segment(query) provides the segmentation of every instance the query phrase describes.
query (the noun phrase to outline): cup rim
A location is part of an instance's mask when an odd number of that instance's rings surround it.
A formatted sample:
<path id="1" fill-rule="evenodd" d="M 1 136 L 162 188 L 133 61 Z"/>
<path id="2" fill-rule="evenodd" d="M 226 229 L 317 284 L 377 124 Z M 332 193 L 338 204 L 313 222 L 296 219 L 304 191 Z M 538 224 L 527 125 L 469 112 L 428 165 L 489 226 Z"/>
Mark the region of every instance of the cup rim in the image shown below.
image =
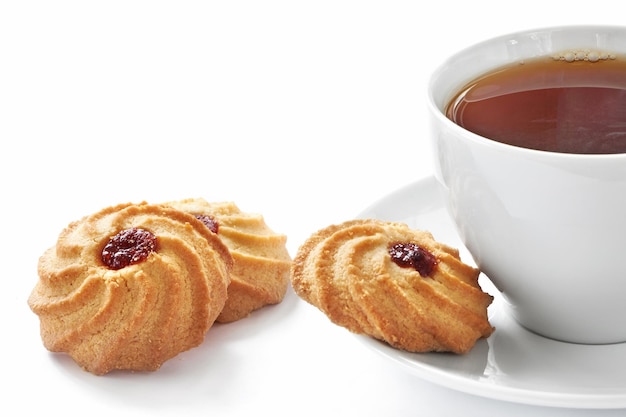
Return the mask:
<path id="1" fill-rule="evenodd" d="M 623 32 L 626 36 L 626 26 L 614 25 L 582 24 L 584 25 L 569 25 L 547 26 L 510 32 L 485 39 L 465 47 L 451 54 L 432 71 L 427 85 L 427 107 L 431 113 L 437 120 L 455 133 L 462 136 L 476 144 L 505 152 L 512 152 L 535 157 L 544 157 L 569 159 L 596 160 L 626 159 L 626 152 L 605 154 L 590 154 L 568 153 L 527 148 L 503 143 L 472 132 L 451 121 L 438 106 L 434 96 L 434 87 L 440 74 L 444 72 L 451 62 L 460 57 L 483 45 L 500 41 L 516 36 L 528 36 L 536 33 L 562 31 L 616 31 Z"/>

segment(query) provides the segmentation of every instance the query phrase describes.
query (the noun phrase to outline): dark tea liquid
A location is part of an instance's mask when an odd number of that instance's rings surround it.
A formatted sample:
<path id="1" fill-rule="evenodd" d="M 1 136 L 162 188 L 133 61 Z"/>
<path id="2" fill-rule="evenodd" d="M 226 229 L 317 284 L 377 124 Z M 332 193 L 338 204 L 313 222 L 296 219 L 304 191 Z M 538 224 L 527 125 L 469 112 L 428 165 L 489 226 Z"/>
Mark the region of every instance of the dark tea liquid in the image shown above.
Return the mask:
<path id="1" fill-rule="evenodd" d="M 565 153 L 596 154 L 626 153 L 626 59 L 622 55 L 611 56 L 594 53 L 588 56 L 580 53 L 577 59 L 574 54 L 537 58 L 498 69 L 484 75 L 470 83 L 453 99 L 446 110 L 447 116 L 456 123 L 468 130 L 487 138 L 520 147 Z"/>

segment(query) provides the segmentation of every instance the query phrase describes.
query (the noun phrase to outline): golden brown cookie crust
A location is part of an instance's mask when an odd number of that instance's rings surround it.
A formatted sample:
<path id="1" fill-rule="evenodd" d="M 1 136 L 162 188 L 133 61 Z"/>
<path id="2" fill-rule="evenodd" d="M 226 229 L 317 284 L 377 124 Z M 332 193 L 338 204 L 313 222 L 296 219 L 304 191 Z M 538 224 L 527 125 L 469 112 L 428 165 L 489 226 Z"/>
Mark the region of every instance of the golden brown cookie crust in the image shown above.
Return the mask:
<path id="1" fill-rule="evenodd" d="M 487 318 L 487 308 L 494 298 L 482 291 L 478 283 L 479 270 L 461 262 L 457 250 L 434 240 L 429 232 L 410 229 L 406 224 L 369 219 L 360 219 L 329 226 L 314 233 L 300 247 L 294 259 L 291 274 L 292 285 L 299 296 L 325 313 L 331 321 L 356 333 L 365 334 L 384 341 L 397 348 L 413 352 L 444 351 L 463 353 L 471 349 L 478 339 L 487 337 L 494 331 Z M 423 278 L 415 269 L 398 266 L 389 256 L 388 247 L 395 242 L 412 242 L 432 253 L 438 261 L 432 275 Z"/>

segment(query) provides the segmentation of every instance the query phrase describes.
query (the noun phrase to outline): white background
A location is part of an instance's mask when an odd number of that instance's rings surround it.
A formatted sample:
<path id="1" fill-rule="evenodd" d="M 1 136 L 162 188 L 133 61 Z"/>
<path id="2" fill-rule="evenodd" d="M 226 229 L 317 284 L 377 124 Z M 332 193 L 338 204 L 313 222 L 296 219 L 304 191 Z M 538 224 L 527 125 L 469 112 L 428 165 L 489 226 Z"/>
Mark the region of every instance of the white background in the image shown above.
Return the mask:
<path id="1" fill-rule="evenodd" d="M 376 355 L 345 330 L 332 325 L 319 312 L 289 293 L 284 303 L 236 324 L 212 328 L 204 345 L 173 360 L 156 374 L 95 377 L 82 371 L 64 356 L 49 354 L 40 343 L 37 320 L 25 303 L 36 280 L 37 259 L 68 223 L 105 206 L 128 201 L 161 201 L 187 197 L 235 201 L 242 210 L 262 213 L 271 228 L 288 235 L 291 254 L 308 235 L 321 227 L 353 218 L 364 208 L 397 188 L 433 174 L 425 109 L 427 76 L 447 55 L 484 38 L 522 29 L 565 24 L 619 24 L 625 21 L 617 2 L 595 1 L 579 7 L 580 2 L 400 1 L 267 1 L 6 1 L 0 3 L 0 179 L 2 186 L 0 225 L 0 301 L 2 377 L 5 387 L 0 395 L 0 408 L 24 415 L 50 411 L 69 416 L 102 415 L 313 415 L 346 413 L 365 416 L 446 415 L 569 416 L 623 415 L 623 411 L 568 410 L 512 404 L 465 394 L 422 381 Z"/>

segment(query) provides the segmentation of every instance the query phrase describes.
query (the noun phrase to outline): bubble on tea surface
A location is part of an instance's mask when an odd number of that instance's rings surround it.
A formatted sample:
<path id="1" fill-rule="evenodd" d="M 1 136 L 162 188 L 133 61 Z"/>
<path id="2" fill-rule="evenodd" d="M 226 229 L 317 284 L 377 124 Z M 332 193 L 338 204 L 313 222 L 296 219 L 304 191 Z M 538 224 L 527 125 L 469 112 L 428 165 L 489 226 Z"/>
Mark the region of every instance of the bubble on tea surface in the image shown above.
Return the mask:
<path id="1" fill-rule="evenodd" d="M 596 62 L 611 59 L 616 59 L 616 54 L 602 51 L 587 49 L 577 49 L 575 50 L 567 50 L 556 53 L 552 55 L 552 59 L 559 61 L 572 62 L 581 61 Z"/>

